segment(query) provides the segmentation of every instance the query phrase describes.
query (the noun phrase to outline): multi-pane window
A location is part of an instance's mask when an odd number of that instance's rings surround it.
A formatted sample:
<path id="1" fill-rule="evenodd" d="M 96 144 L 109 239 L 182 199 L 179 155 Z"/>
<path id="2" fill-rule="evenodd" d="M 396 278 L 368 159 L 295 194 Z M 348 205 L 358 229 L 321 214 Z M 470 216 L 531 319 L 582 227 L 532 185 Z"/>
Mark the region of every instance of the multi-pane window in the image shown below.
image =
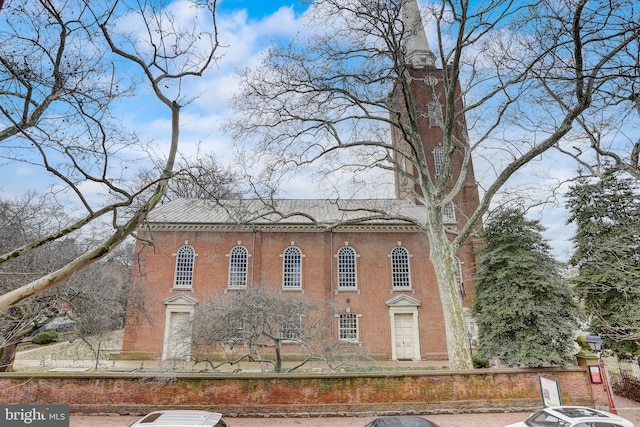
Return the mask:
<path id="1" fill-rule="evenodd" d="M 344 246 L 339 250 L 337 255 L 338 269 L 338 288 L 356 289 L 356 254 L 354 249 L 348 246 Z"/>
<path id="2" fill-rule="evenodd" d="M 246 288 L 247 282 L 248 250 L 242 246 L 235 246 L 231 251 L 229 255 L 229 279 L 228 284 L 229 288 Z"/>
<path id="3" fill-rule="evenodd" d="M 410 289 L 411 287 L 409 264 L 409 255 L 407 250 L 401 246 L 397 246 L 391 251 L 392 273 L 392 287 L 398 289 Z"/>
<path id="4" fill-rule="evenodd" d="M 295 314 L 287 323 L 283 324 L 281 333 L 283 339 L 291 341 L 300 341 L 302 338 L 302 316 Z"/>
<path id="5" fill-rule="evenodd" d="M 174 281 L 174 287 L 180 287 L 184 288 L 193 286 L 193 276 L 195 255 L 195 251 L 193 247 L 189 245 L 183 245 L 178 250 L 176 254 L 175 276 Z"/>
<path id="6" fill-rule="evenodd" d="M 436 176 L 440 175 L 442 172 L 444 161 L 444 151 L 443 147 L 440 145 L 433 150 L 434 161 L 435 167 L 435 172 Z"/>
<path id="7" fill-rule="evenodd" d="M 446 223 L 456 223 L 454 203 L 450 202 L 443 206 L 443 221 Z"/>
<path id="8" fill-rule="evenodd" d="M 339 314 L 339 326 L 338 324 L 339 341 L 358 342 L 359 338 L 358 327 L 358 316 L 355 314 L 349 313 Z"/>
<path id="9" fill-rule="evenodd" d="M 428 107 L 429 118 L 431 127 L 443 127 L 443 115 L 442 106 L 438 100 L 434 99 L 428 103 L 427 107 Z"/>
<path id="10" fill-rule="evenodd" d="M 301 288 L 301 265 L 302 255 L 300 249 L 294 246 L 290 246 L 283 252 L 283 288 L 288 289 Z"/>

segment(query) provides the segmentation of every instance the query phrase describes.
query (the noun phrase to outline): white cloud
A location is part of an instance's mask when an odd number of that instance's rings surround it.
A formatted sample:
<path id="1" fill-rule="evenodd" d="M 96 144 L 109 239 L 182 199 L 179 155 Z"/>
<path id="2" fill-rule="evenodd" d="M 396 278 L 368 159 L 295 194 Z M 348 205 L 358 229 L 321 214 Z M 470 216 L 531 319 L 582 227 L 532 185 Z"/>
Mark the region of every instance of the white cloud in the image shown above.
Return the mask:
<path id="1" fill-rule="evenodd" d="M 15 175 L 23 177 L 32 177 L 37 174 L 37 172 L 35 168 L 28 166 L 19 166 L 14 169 L 14 171 Z"/>
<path id="2" fill-rule="evenodd" d="M 296 18 L 292 7 L 282 7 L 275 12 L 258 19 L 251 18 L 245 10 L 218 14 L 217 22 L 220 32 L 219 39 L 223 46 L 217 53 L 221 56 L 202 77 L 187 79 L 180 89 L 194 99 L 184 107 L 181 114 L 181 155 L 191 158 L 198 151 L 215 153 L 219 159 L 230 165 L 234 163 L 231 140 L 223 132 L 220 127 L 229 111 L 229 102 L 239 85 L 236 71 L 258 63 L 261 56 L 273 40 L 284 40 L 298 33 L 303 17 Z M 137 130 L 143 139 L 153 140 L 154 151 L 166 154 L 171 134 L 170 110 L 147 92 L 128 101 L 121 111 L 122 126 Z M 558 154 L 544 158 L 522 169 L 508 185 L 512 187 L 527 188 L 532 199 L 546 198 L 551 187 L 573 174 L 574 167 Z M 534 212 L 549 229 L 545 234 L 553 240 L 554 252 L 565 259 L 571 244 L 567 240 L 572 233 L 571 227 L 566 226 L 566 212 L 560 203 Z M 349 176 L 336 176 L 331 184 L 327 181 L 319 185 L 316 177 L 306 174 L 301 174 L 284 182 L 283 193 L 288 197 L 317 197 L 333 188 L 341 188 L 350 186 Z M 28 167 L 13 168 L 12 175 L 32 178 L 21 180 L 12 189 L 37 182 L 42 190 L 47 186 L 41 170 Z M 475 159 L 476 175 L 480 180 L 491 182 L 492 165 L 501 149 L 497 146 L 495 151 L 487 154 L 489 160 Z M 194 10 L 186 0 L 175 0 L 170 7 L 178 13 L 180 23 L 187 23 L 195 19 Z M 91 201 L 100 202 L 107 192 L 103 186 L 85 181 L 80 187 L 90 196 Z M 143 27 L 138 17 L 131 15 L 119 21 L 121 28 L 139 32 Z M 437 40 L 434 25 L 428 25 L 427 33 L 433 51 Z M 374 182 L 377 178 L 373 172 L 363 181 Z"/>
<path id="3" fill-rule="evenodd" d="M 291 7 L 281 7 L 276 12 L 261 19 L 251 19 L 245 9 L 228 13 L 218 13 L 217 21 L 221 46 L 217 52 L 218 59 L 201 77 L 185 79 L 181 92 L 189 95 L 191 101 L 181 109 L 180 125 L 181 153 L 188 156 L 194 154 L 198 147 L 202 150 L 211 150 L 227 161 L 231 161 L 231 142 L 220 127 L 229 111 L 229 103 L 239 86 L 237 71 L 258 63 L 262 54 L 272 40 L 289 37 L 297 31 L 298 22 Z M 141 107 L 133 108 L 134 114 L 126 114 L 129 125 L 134 129 L 139 129 L 142 137 L 153 140 L 157 150 L 161 151 L 169 144 L 170 130 L 170 111 L 152 96 L 146 95 Z M 171 6 L 179 11 L 186 7 L 184 1 L 178 1 Z M 185 21 L 194 17 L 186 12 L 181 14 Z M 128 105 L 141 104 L 135 100 Z"/>

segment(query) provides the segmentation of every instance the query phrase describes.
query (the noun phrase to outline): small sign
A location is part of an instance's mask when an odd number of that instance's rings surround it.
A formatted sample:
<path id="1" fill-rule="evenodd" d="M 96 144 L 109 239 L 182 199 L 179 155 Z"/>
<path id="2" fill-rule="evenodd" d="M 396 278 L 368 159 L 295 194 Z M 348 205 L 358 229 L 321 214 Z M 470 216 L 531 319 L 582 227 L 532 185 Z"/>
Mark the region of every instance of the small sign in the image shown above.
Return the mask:
<path id="1" fill-rule="evenodd" d="M 552 380 L 544 378 L 539 375 L 539 379 L 542 398 L 544 407 L 553 406 L 558 406 L 562 405 L 562 402 L 559 384 L 557 380 Z"/>
<path id="2" fill-rule="evenodd" d="M 589 365 L 588 368 L 591 381 L 591 383 L 596 384 L 602 384 L 602 377 L 600 369 L 601 368 L 597 365 Z"/>
<path id="3" fill-rule="evenodd" d="M 22 427 L 26 426 L 35 427 L 69 427 L 69 405 L 0 405 L 0 426 L 5 427 Z"/>

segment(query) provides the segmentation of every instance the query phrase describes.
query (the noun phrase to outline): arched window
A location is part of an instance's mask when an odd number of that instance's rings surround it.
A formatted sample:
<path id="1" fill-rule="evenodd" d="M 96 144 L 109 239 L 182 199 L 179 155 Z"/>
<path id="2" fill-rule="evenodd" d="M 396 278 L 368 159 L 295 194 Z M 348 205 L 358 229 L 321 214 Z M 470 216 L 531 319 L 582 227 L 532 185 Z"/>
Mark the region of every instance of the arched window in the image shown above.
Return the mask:
<path id="1" fill-rule="evenodd" d="M 449 224 L 454 223 L 456 222 L 455 213 L 455 208 L 453 203 L 449 202 L 444 206 L 442 211 L 443 213 L 443 220 L 445 224 Z"/>
<path id="2" fill-rule="evenodd" d="M 248 250 L 242 246 L 235 246 L 231 251 L 229 255 L 229 261 L 228 288 L 246 288 L 247 284 Z"/>
<path id="3" fill-rule="evenodd" d="M 435 169 L 435 175 L 437 176 L 441 174 L 442 172 L 444 161 L 444 151 L 443 146 L 439 145 L 434 148 L 433 152 Z"/>
<path id="4" fill-rule="evenodd" d="M 411 287 L 409 263 L 409 255 L 407 249 L 401 246 L 397 246 L 391 251 L 392 275 L 392 285 L 394 289 L 410 289 Z"/>
<path id="5" fill-rule="evenodd" d="M 356 253 L 354 249 L 348 246 L 343 246 L 338 252 L 337 256 L 338 270 L 338 287 L 345 289 L 356 289 L 357 285 L 356 278 Z"/>
<path id="6" fill-rule="evenodd" d="M 283 257 L 283 288 L 288 289 L 292 289 L 301 288 L 301 266 L 302 254 L 299 248 L 291 246 L 284 250 Z"/>
<path id="7" fill-rule="evenodd" d="M 174 287 L 178 288 L 191 288 L 193 285 L 193 276 L 195 256 L 195 251 L 193 247 L 187 244 L 185 244 L 179 248 L 176 254 L 176 259 L 174 283 Z"/>

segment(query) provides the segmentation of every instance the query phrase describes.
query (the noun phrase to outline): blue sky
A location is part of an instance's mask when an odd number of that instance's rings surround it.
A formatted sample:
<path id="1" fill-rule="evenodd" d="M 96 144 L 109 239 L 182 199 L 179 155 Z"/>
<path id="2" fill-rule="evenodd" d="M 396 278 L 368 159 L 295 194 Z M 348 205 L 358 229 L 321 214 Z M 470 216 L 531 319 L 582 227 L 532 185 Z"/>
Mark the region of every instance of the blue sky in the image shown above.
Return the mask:
<path id="1" fill-rule="evenodd" d="M 223 11 L 245 9 L 251 17 L 259 19 L 272 14 L 282 7 L 291 7 L 297 14 L 303 12 L 307 6 L 300 1 L 292 0 L 220 0 L 218 8 Z"/>
<path id="2" fill-rule="evenodd" d="M 237 85 L 236 71 L 257 63 L 261 54 L 269 45 L 272 40 L 291 37 L 298 29 L 298 19 L 306 8 L 299 0 L 219 0 L 217 12 L 220 42 L 226 47 L 218 51 L 220 58 L 203 77 L 186 81 L 188 96 L 194 100 L 182 110 L 181 144 L 184 156 L 191 156 L 196 150 L 217 152 L 223 160 L 230 160 L 230 141 L 222 135 L 219 126 L 228 114 L 228 103 Z M 119 106 L 118 113 L 123 124 L 129 128 L 134 129 L 144 138 L 153 140 L 158 152 L 163 152 L 162 146 L 167 143 L 170 132 L 170 116 L 167 109 L 152 95 L 147 91 L 136 98 L 128 99 Z M 57 182 L 40 167 L 34 164 L 14 162 L 0 166 L 0 194 L 6 197 L 17 197 L 29 191 L 46 192 L 50 184 Z M 94 191 L 99 199 L 103 190 L 96 186 L 95 190 L 84 188 L 90 193 Z M 174 4 L 180 4 L 180 0 L 174 0 Z M 183 7 L 190 7 L 185 1 Z"/>
<path id="3" fill-rule="evenodd" d="M 222 57 L 203 77 L 191 80 L 184 86 L 194 100 L 181 111 L 181 155 L 192 158 L 197 152 L 206 153 L 213 152 L 221 162 L 231 164 L 235 161 L 230 138 L 221 131 L 221 125 L 229 115 L 229 102 L 238 84 L 237 71 L 258 63 L 260 56 L 274 39 L 285 39 L 294 35 L 299 30 L 300 18 L 306 7 L 301 1 L 291 0 L 218 0 L 218 23 L 220 31 L 220 41 L 227 46 L 221 53 Z M 166 152 L 170 131 L 170 116 L 167 109 L 152 97 L 145 95 L 122 104 L 119 114 L 123 125 L 140 133 L 143 138 L 153 140 L 154 149 L 159 153 Z M 42 168 L 30 164 L 14 163 L 0 167 L 0 193 L 4 197 L 17 197 L 28 191 L 45 192 L 53 181 Z M 555 238 L 557 250 L 562 257 L 566 256 L 569 245 L 566 239 L 558 240 L 557 236 L 566 236 L 568 231 L 564 221 L 564 211 L 546 207 L 539 215 L 548 220 L 542 222 L 551 229 L 546 234 Z M 307 180 L 300 178 L 288 183 L 281 197 L 319 197 L 310 190 L 316 187 Z M 104 189 L 94 184 L 85 183 L 82 190 L 99 201 L 104 198 Z"/>

